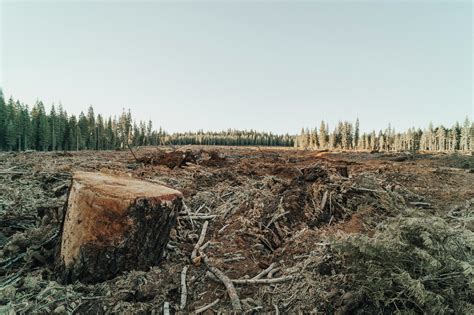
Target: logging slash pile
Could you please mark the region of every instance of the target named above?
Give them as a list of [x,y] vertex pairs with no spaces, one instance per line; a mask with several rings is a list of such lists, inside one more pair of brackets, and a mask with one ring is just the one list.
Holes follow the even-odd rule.
[[[215,312],[278,313],[306,312],[327,313],[473,313],[474,271],[474,193],[471,187],[474,175],[455,165],[472,164],[472,157],[452,157],[440,156],[414,156],[407,159],[379,154],[295,151],[281,149],[188,147],[180,149],[150,148],[117,152],[37,153],[2,153],[0,159],[0,313],[55,313],[59,314],[124,313],[211,313]],[[72,174],[79,171],[129,179],[174,188],[183,194],[176,207],[176,221],[167,234],[168,242],[156,263],[146,268],[127,268],[101,281],[61,281],[57,264]],[[149,250],[144,250],[136,255],[147,257]]]

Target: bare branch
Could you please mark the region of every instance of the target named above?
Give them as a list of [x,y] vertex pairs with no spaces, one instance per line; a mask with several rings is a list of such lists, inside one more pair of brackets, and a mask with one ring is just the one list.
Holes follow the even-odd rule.
[[211,303],[200,308],[195,310],[195,313],[198,314],[203,312],[209,309],[215,305],[221,300],[219,298],[217,299]]
[[184,266],[182,271],[181,274],[181,292],[180,309],[183,310],[184,310],[186,306],[187,294],[186,279],[186,275],[188,268],[188,266]]

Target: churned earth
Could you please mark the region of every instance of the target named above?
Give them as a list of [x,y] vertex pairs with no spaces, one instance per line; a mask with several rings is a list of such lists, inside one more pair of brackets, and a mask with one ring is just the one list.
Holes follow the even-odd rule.
[[[212,303],[206,313],[233,311],[233,307],[225,286],[216,279],[199,257],[191,260],[191,254],[206,222],[207,228],[201,250],[208,258],[208,262],[233,280],[268,279],[268,281],[234,281],[243,312],[254,313],[266,312],[281,313],[302,311],[320,313],[379,312],[470,312],[473,300],[474,156],[458,154],[434,154],[298,151],[289,148],[225,147],[188,146],[179,148],[161,147],[134,148],[133,151],[105,151],[0,153],[0,313],[132,313],[193,312]],[[93,285],[77,283],[66,285],[56,282],[55,265],[60,227],[64,216],[63,210],[72,172],[80,170],[123,175],[168,186],[183,192],[185,205],[172,232],[165,259],[148,271],[129,271],[111,280]],[[186,267],[186,303],[182,309],[181,272]],[[376,275],[375,281],[361,275],[367,273]]]

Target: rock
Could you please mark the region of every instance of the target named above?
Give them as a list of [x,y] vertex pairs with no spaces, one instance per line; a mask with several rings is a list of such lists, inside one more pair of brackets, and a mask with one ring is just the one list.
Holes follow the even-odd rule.
[[70,283],[78,280],[85,283],[94,283],[110,279],[124,271],[133,270],[146,270],[151,266],[158,264],[163,256],[169,237],[170,230],[174,227],[177,215],[182,205],[182,196],[180,192],[164,186],[131,178],[88,172],[75,172],[69,190],[66,211],[63,221],[59,252],[56,265],[58,280],[64,283]]

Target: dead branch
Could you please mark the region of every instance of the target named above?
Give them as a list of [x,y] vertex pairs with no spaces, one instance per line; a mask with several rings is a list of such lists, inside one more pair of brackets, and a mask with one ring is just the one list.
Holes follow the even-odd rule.
[[234,310],[238,312],[242,311],[241,303],[236,290],[230,278],[229,278],[219,269],[211,265],[207,256],[203,253],[201,253],[201,256],[204,263],[209,270],[211,272],[223,283],[226,288]]
[[204,241],[207,230],[207,229],[209,222],[210,221],[205,221],[202,228],[200,236],[197,243],[195,245],[191,255],[191,259],[194,264],[195,259],[196,259],[199,248],[201,247]]
[[0,170],[0,175],[15,175],[26,174],[26,173],[21,171],[7,170]]
[[186,279],[186,275],[188,268],[188,266],[184,266],[182,271],[181,274],[181,292],[180,309],[183,310],[184,310],[186,306],[187,294]]
[[326,204],[328,195],[328,191],[326,190],[323,195],[322,200],[320,205],[320,209],[321,211],[325,209],[324,208]]
[[201,246],[199,250],[202,251],[203,251],[210,245],[210,241],[208,241],[203,245]]
[[431,207],[431,203],[425,202],[410,202],[408,203],[412,206],[427,207]]
[[275,304],[273,304],[275,311],[275,315],[279,315],[280,314],[278,306]]
[[273,278],[273,275],[282,269],[279,267],[273,269],[267,274],[267,278]]
[[127,145],[128,147],[133,156],[137,163],[141,162],[139,160],[133,151],[130,145],[128,143]]
[[293,275],[287,275],[289,276],[278,277],[280,278],[262,279],[240,279],[232,280],[232,283],[237,284],[271,284],[283,282],[291,280],[295,278],[295,276]]
[[[297,278],[297,276],[293,275],[287,275],[289,276],[278,277],[280,278],[260,279],[235,279],[230,281],[234,284],[242,285],[249,284],[272,284],[284,282]],[[211,280],[217,282],[222,282],[216,275],[209,271],[207,273],[206,271],[206,276]]]
[[182,203],[185,210],[188,215],[188,217],[190,221],[192,229],[193,231],[194,229],[194,224],[192,219],[190,213],[189,209],[185,203],[183,199]]
[[170,307],[169,302],[164,302],[163,309],[163,314],[166,315],[170,315]]
[[244,260],[247,258],[240,256],[236,256],[238,257],[227,258],[223,260],[223,261],[227,263],[229,262],[238,261]]
[[189,218],[195,220],[209,220],[213,219],[217,217],[217,215],[198,215],[194,216],[193,215],[189,216],[186,216]]
[[252,280],[256,280],[261,278],[266,275],[274,268],[275,268],[276,264],[277,263],[272,263],[270,266],[251,279]]
[[220,300],[219,298],[217,299],[211,303],[200,308],[195,310],[195,313],[198,314],[204,312],[212,307],[217,304]]
[[219,231],[218,229],[218,234],[220,234],[230,225],[228,224],[224,225]]

